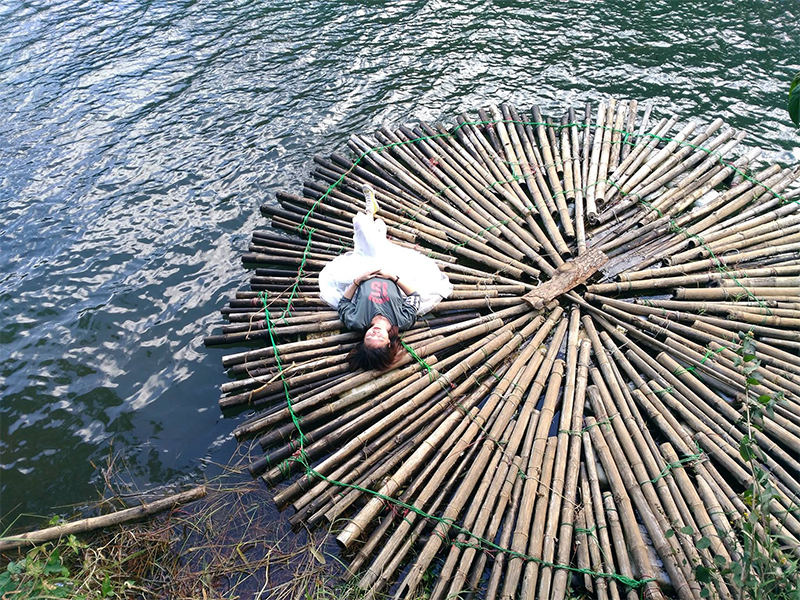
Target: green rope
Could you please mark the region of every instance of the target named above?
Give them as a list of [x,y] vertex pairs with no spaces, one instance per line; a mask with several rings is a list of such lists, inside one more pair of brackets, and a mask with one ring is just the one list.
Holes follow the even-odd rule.
[[[570,572],[588,575],[598,578],[605,578],[614,580],[624,585],[633,589],[638,589],[655,580],[651,578],[638,580],[616,573],[604,573],[576,567],[549,562],[539,558],[504,548],[477,536],[469,534],[474,539],[479,543],[474,543],[455,541],[450,541],[451,545],[462,548],[471,548],[482,551],[485,551],[487,547],[495,551],[501,552],[515,558],[519,558],[525,561],[533,562],[542,566],[557,569],[566,570]],[[465,529],[453,524],[453,528],[468,535],[469,533]]]
[[[703,357],[699,360],[698,365],[704,364],[710,358],[718,354],[727,349],[725,346],[722,346],[716,350],[707,349]],[[693,373],[697,376],[696,366],[692,365],[684,368],[680,366],[673,374],[677,376],[688,373]]]
[[408,345],[401,339],[400,342],[404,349],[427,371],[430,381],[433,382],[434,378],[434,371],[432,367],[421,357],[416,353],[412,347]]
[[[286,307],[279,318],[285,322],[287,316],[291,316],[291,307],[303,279],[304,269],[306,263],[308,259],[308,255],[311,246],[313,233],[317,230],[310,228],[308,231],[308,240],[301,259],[301,263],[298,269],[298,273],[294,283],[291,289],[290,295]],[[265,312],[268,313],[267,306],[265,300],[262,300],[265,308]]]
[[[446,386],[442,385],[443,389],[447,395],[462,412],[466,416],[476,425],[483,434],[484,438],[490,441],[505,455],[505,448],[507,442],[495,439],[485,427],[461,402],[454,400],[451,396],[450,391]],[[433,381],[433,370],[413,349],[401,340],[401,344],[412,357],[421,365],[428,370],[430,380]],[[489,369],[487,376],[493,376],[498,383],[504,378],[498,376],[492,369]],[[527,474],[520,468],[518,468],[518,475],[523,479],[527,479]],[[513,463],[513,458],[509,463]]]
[[484,186],[483,190],[487,190],[494,189],[495,186],[500,185],[511,183],[515,181],[524,180],[525,177],[516,176],[512,174],[511,179],[505,180],[498,180],[486,186]]
[[564,433],[573,436],[582,436],[583,433],[588,431],[594,427],[601,425],[610,425],[612,420],[620,413],[615,413],[606,419],[597,421],[595,423],[588,425],[584,427],[580,430],[576,430],[562,429],[558,430],[558,434]]
[[507,225],[509,222],[509,220],[502,220],[482,229],[478,232],[464,240],[464,241],[457,244],[453,244],[449,249],[454,249],[459,247],[463,247],[469,242],[474,240],[479,237],[484,237],[483,234],[501,226]]
[[671,393],[675,391],[675,388],[671,386],[664,388],[655,391],[656,394],[659,395],[667,394]]
[[[710,358],[718,354],[727,349],[725,346],[722,346],[716,350],[706,349],[705,355],[698,361],[698,366],[704,364]],[[699,376],[696,370],[696,366],[692,365],[687,367],[678,367],[673,374],[676,376],[682,375],[688,373],[693,373]]]
[[701,449],[698,453],[685,457],[674,462],[668,462],[660,473],[654,478],[649,481],[650,483],[654,484],[671,472],[673,469],[680,468],[684,465],[690,462],[703,459],[705,456]]

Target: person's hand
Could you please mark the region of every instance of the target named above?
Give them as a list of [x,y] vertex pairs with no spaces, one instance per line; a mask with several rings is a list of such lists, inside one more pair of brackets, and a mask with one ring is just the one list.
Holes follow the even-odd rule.
[[379,271],[375,270],[370,271],[366,271],[352,281],[357,286],[358,286],[365,281],[374,277],[378,276]]
[[399,277],[395,274],[389,271],[382,270],[377,271],[375,276],[390,280],[396,282],[398,281]]

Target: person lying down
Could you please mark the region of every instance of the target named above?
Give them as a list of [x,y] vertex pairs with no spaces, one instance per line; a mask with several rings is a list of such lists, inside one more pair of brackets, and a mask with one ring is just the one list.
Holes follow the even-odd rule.
[[366,185],[362,189],[366,200],[365,213],[359,213],[353,218],[354,238],[354,249],[334,259],[324,267],[319,276],[320,296],[323,301],[337,309],[341,320],[348,329],[364,332],[363,340],[348,354],[351,368],[386,370],[395,362],[400,349],[400,334],[414,325],[418,316],[427,313],[437,304],[452,293],[452,287],[446,275],[440,271],[434,260],[414,250],[397,245],[387,239],[385,221],[374,218],[379,209],[373,189]]

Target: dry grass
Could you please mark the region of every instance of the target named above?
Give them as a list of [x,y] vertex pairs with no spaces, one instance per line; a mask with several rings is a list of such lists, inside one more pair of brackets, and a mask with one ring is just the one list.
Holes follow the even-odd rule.
[[[292,531],[284,518],[278,517],[269,492],[260,481],[253,481],[247,472],[248,456],[240,453],[215,480],[207,482],[208,495],[204,498],[151,519],[40,547],[20,554],[4,556],[0,573],[8,571],[9,560],[21,569],[0,593],[16,599],[39,597],[96,598],[106,597],[192,599],[205,598],[257,598],[265,600],[315,600],[356,597],[352,589],[341,582],[345,570],[338,560],[330,531]],[[94,512],[108,511],[129,503],[136,494],[121,481],[125,469],[118,457],[110,457],[103,474],[105,491]],[[47,573],[38,565],[61,564],[66,571]]]

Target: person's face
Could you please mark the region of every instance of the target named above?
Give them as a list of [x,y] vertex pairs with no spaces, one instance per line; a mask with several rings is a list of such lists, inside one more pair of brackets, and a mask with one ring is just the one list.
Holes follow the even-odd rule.
[[371,349],[376,349],[388,346],[389,344],[389,336],[386,330],[376,325],[374,325],[366,331],[364,338],[364,345]]

